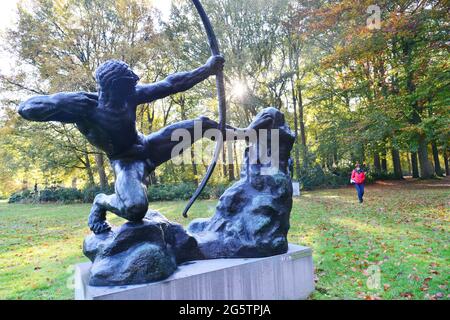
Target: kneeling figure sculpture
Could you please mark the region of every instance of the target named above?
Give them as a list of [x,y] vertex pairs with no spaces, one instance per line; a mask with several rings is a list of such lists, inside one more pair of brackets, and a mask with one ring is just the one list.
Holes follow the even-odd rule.
[[[106,153],[115,174],[115,193],[111,195],[100,194],[95,198],[88,220],[88,224],[93,233],[84,240],[83,252],[93,263],[91,270],[90,285],[101,286],[140,284],[164,279],[171,275],[181,263],[193,260],[216,258],[261,257],[287,252],[287,237],[292,200],[292,188],[289,165],[294,136],[289,129],[281,112],[274,108],[264,109],[246,129],[237,129],[227,125],[228,138],[235,139],[250,130],[257,130],[257,141],[251,141],[245,153],[241,179],[223,193],[213,218],[192,221],[187,231],[180,225],[169,221],[160,213],[148,209],[147,184],[149,174],[157,167],[172,158],[172,150],[179,142],[171,140],[174,130],[185,129],[191,134],[190,144],[201,138],[194,135],[195,122],[201,122],[202,132],[219,127],[218,123],[205,117],[178,122],[146,136],[136,130],[136,109],[139,104],[148,103],[191,88],[195,85],[222,70],[224,62],[223,57],[217,55],[211,57],[205,65],[190,72],[177,73],[160,82],[148,85],[137,85],[139,78],[124,62],[115,60],[107,61],[96,70],[96,78],[99,89],[97,93],[76,92],[34,97],[20,105],[19,114],[27,120],[38,121],[57,121],[65,123],[73,123],[92,145]],[[249,154],[256,150],[261,139],[271,146],[272,130],[279,132],[279,160],[275,166],[271,163],[263,163],[259,158],[251,162]],[[129,221],[120,227],[112,228],[106,220],[106,212],[111,212]],[[268,135],[259,135],[262,129],[268,129]],[[274,151],[268,148],[269,153]]]

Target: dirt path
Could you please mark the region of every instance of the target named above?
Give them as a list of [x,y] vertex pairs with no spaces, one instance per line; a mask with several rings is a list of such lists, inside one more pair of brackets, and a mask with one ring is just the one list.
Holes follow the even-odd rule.
[[396,189],[411,189],[411,190],[435,188],[438,189],[450,189],[450,177],[447,177],[427,180],[415,179],[408,177],[403,180],[381,180],[377,181],[373,184],[368,185],[372,189],[386,189],[386,187]]

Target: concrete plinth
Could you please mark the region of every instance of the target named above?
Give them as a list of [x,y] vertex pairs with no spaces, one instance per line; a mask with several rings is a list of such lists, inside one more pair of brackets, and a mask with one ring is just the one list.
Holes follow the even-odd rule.
[[116,287],[93,287],[88,285],[90,263],[84,263],[76,266],[75,277],[75,299],[80,300],[215,300],[269,300],[306,299],[314,289],[312,252],[310,248],[296,245],[289,245],[289,251],[285,254],[263,258],[237,259],[220,259],[196,261],[189,262],[179,266],[175,273],[165,280],[148,284]]

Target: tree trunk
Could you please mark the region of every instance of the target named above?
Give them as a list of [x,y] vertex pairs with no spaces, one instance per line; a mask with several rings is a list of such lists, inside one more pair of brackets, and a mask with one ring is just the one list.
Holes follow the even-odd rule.
[[[191,146],[190,152],[191,158],[191,164],[192,170],[194,177],[194,182],[198,185],[199,181],[198,180],[198,170],[196,162],[195,152],[195,148],[193,143]],[[177,100],[174,100],[176,104],[180,105],[180,114],[181,120],[187,120],[186,105],[186,101],[185,96],[184,94],[180,94]],[[154,113],[153,116],[154,118]],[[183,167],[184,169],[184,164]]]
[[446,152],[444,152],[444,159],[445,171],[447,178],[450,174],[449,161],[448,157],[448,153]]
[[434,162],[434,166],[436,175],[441,176],[443,175],[442,169],[440,164],[439,157],[438,149],[436,143],[433,141],[431,145],[432,145],[432,150]]
[[95,182],[92,167],[90,161],[89,156],[86,152],[85,157],[85,163],[86,171],[88,178],[88,185],[90,186],[94,186],[95,184]]
[[[414,43],[411,39],[403,40],[402,48],[404,56],[404,66],[406,77],[406,87],[408,94],[413,95],[416,91],[416,86],[414,82],[414,70],[412,64],[412,55]],[[422,179],[432,178],[434,172],[433,168],[428,158],[427,142],[424,135],[418,135],[418,142],[419,146],[418,151],[418,158],[420,166],[420,175]],[[412,111],[411,116],[409,120],[410,123],[417,126],[422,122],[421,117],[421,111],[419,107],[419,103],[417,99],[413,99],[411,103],[411,107]]]
[[195,162],[195,154],[194,145],[192,145],[191,148],[191,161],[192,169],[194,177],[194,180],[197,185],[198,185],[198,173],[197,164]]
[[434,170],[428,158],[428,153],[427,144],[424,136],[420,136],[419,139],[418,158],[420,166],[420,176],[423,180],[424,179],[432,178],[434,174]]
[[222,149],[222,167],[223,175],[226,179],[228,176],[228,172],[226,162],[226,151],[225,144],[224,142]]
[[410,154],[408,153],[406,153],[408,166],[408,175],[411,175],[412,171],[411,163]]
[[157,183],[157,179],[155,171],[152,171],[149,176],[150,178],[149,180],[151,185],[156,185]]
[[298,144],[298,133],[297,102],[297,98],[295,90],[295,86],[294,84],[295,80],[293,77],[291,80],[291,87],[292,97],[294,112],[294,132],[297,143],[294,146],[294,158],[295,165],[296,179],[299,180],[301,175],[300,164],[300,156]]
[[392,161],[393,159],[394,174],[395,178],[399,179],[403,179],[400,157],[399,152],[397,149],[393,148],[391,149]]
[[238,158],[237,151],[237,146],[236,148],[237,143],[234,143],[233,146],[234,158],[236,162],[235,165],[236,171],[236,175],[234,176],[239,177],[240,177],[240,173],[239,160],[241,158]]
[[229,163],[228,166],[228,179],[230,182],[235,180],[234,169],[234,163]]
[[364,143],[361,143],[360,146],[359,150],[360,152],[360,159],[363,164],[366,160],[365,155],[365,150]]
[[410,156],[411,156],[412,175],[413,178],[419,178],[419,170],[417,156],[417,152],[411,152]]
[[108,186],[108,181],[107,176],[105,171],[104,162],[104,157],[103,153],[99,153],[101,152],[95,154],[95,159],[97,170],[99,177],[100,185],[102,189],[106,189]]
[[380,157],[378,152],[374,153],[374,166],[375,172],[376,174],[380,174],[381,172],[381,166]]
[[333,167],[337,168],[338,166],[339,159],[338,156],[337,148],[336,147],[333,151]]
[[302,148],[303,168],[305,168],[306,169],[308,165],[307,154],[306,134],[304,122],[304,109],[303,102],[302,91],[299,85],[297,87],[298,96],[299,118],[299,124],[301,143]]
[[77,189],[77,178],[76,177],[72,179],[72,183],[71,184],[73,189]]
[[234,170],[233,151],[233,142],[227,142],[227,147],[228,165],[228,179],[230,182],[235,180]]
[[382,152],[381,159],[381,168],[384,173],[387,173],[387,161],[386,152],[385,148]]

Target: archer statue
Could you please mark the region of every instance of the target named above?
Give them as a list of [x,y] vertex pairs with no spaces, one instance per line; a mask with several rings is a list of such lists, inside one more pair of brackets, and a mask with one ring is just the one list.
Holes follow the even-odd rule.
[[[137,85],[139,78],[126,63],[116,60],[111,60],[104,63],[97,69],[95,75],[99,93],[76,92],[70,93],[65,92],[47,96],[36,96],[21,104],[18,112],[25,119],[35,121],[56,121],[64,123],[73,123],[92,145],[105,152],[109,159],[115,175],[115,193],[111,195],[100,194],[96,196],[88,220],[89,227],[96,234],[108,231],[111,227],[106,220],[106,212],[109,211],[130,221],[139,221],[143,219],[148,209],[147,187],[149,174],[157,167],[172,158],[172,148],[180,142],[171,140],[172,133],[178,129],[187,129],[191,135],[191,144],[202,137],[207,129],[218,129],[218,123],[206,117],[178,122],[146,136],[136,130],[136,110],[138,105],[155,101],[176,93],[185,91],[222,70],[224,65],[224,57],[215,54],[204,65],[192,71],[173,74],[162,81],[151,84]],[[201,121],[202,136],[196,138],[193,133],[195,121]]]
[[[288,248],[287,236],[292,205],[292,188],[290,162],[290,153],[296,137],[290,130],[282,113],[276,108],[266,108],[259,113],[246,129],[234,128],[226,124],[226,100],[223,69],[225,61],[221,54],[211,23],[199,0],[192,0],[205,29],[212,55],[204,65],[192,71],[173,74],[162,81],[151,84],[138,84],[139,78],[126,63],[116,60],[110,60],[102,64],[95,72],[98,92],[67,92],[33,97],[20,105],[18,112],[25,119],[38,122],[55,121],[74,124],[92,145],[106,153],[115,175],[115,193],[111,195],[100,194],[95,197],[87,224],[93,233],[86,237],[83,244],[83,252],[91,261],[89,284],[93,286],[110,286],[138,284],[165,279],[173,273],[179,264],[189,261],[213,258],[246,258],[265,257],[286,252]],[[198,140],[207,136],[217,144],[205,175],[183,211],[184,217],[208,182],[218,161],[225,140],[245,140],[247,144],[240,180],[227,189],[219,200],[216,212],[212,218],[192,221],[188,232],[179,224],[171,222],[158,212],[149,209],[147,190],[150,174],[160,165],[178,155]],[[138,105],[155,101],[177,93],[186,91],[213,75],[216,79],[218,110],[218,122],[205,117],[178,122],[145,136],[136,129],[136,111]],[[106,220],[106,212],[111,212],[129,221],[113,229]],[[211,135],[210,129],[215,129],[215,135]]]

